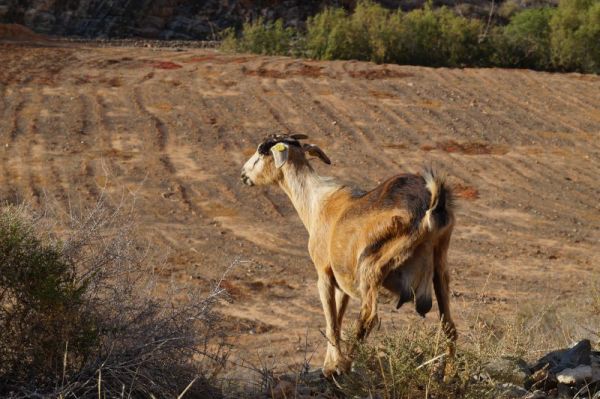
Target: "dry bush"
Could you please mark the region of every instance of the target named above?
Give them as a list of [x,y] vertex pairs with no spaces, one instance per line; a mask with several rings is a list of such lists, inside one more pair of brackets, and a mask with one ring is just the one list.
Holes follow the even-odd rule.
[[53,231],[62,230],[46,216],[33,217],[26,208],[5,207],[0,213],[0,332],[0,396],[12,398],[37,397],[85,398],[92,397],[176,397],[184,391],[192,397],[217,397],[221,395],[212,386],[214,374],[224,363],[226,354],[218,343],[221,332],[213,308],[221,293],[217,288],[207,296],[192,287],[171,287],[167,295],[157,295],[156,269],[162,265],[148,248],[136,240],[134,210],[121,205],[111,209],[102,198],[94,208],[69,217],[69,222],[59,238]]

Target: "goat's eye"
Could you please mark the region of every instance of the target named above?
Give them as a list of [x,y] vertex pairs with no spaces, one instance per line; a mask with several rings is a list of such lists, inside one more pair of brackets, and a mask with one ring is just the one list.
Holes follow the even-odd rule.
[[263,144],[264,145],[259,146],[258,151],[258,153],[262,156],[266,156],[270,155],[269,148],[270,150],[270,147]]

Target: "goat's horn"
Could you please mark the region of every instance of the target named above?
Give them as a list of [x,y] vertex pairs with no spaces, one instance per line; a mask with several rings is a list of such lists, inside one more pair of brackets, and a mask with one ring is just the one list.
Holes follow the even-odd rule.
[[310,155],[313,156],[317,157],[323,161],[325,163],[329,165],[331,162],[327,155],[318,146],[311,144],[304,144],[302,148],[306,152]]
[[307,135],[303,134],[293,134],[289,136],[290,138],[298,140],[307,139],[308,137]]

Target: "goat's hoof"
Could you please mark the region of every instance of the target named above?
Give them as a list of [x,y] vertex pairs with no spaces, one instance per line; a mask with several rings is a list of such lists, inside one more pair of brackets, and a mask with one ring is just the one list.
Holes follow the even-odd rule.
[[443,378],[443,382],[447,384],[452,382],[455,379],[456,375],[455,370],[452,364],[447,364],[445,368],[444,367]]
[[445,383],[449,383],[453,381],[454,377],[454,370],[452,360],[448,361],[444,359],[439,362],[433,367],[432,372],[432,377],[436,379],[437,381]]
[[331,379],[332,377],[337,371],[335,367],[330,367],[324,366],[322,369],[323,376],[327,379]]
[[334,376],[348,373],[351,369],[352,361],[347,359],[340,359],[334,364],[330,364],[324,365],[322,371],[325,378],[330,379]]
[[337,361],[336,369],[338,372],[338,374],[343,374],[347,373],[351,371],[352,365],[352,360],[344,358],[341,359]]

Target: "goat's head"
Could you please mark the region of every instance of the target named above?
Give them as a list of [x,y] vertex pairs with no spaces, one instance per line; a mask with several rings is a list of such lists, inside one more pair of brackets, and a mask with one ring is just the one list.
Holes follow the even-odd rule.
[[298,166],[309,165],[305,155],[308,154],[317,157],[327,164],[331,163],[329,159],[321,149],[315,145],[311,144],[301,143],[300,140],[308,138],[306,135],[298,134],[292,135],[270,135],[258,145],[257,151],[254,154],[245,164],[242,169],[241,176],[243,183],[250,186],[255,185],[265,185],[275,183],[281,179],[283,175],[282,167],[287,164],[292,164]]

